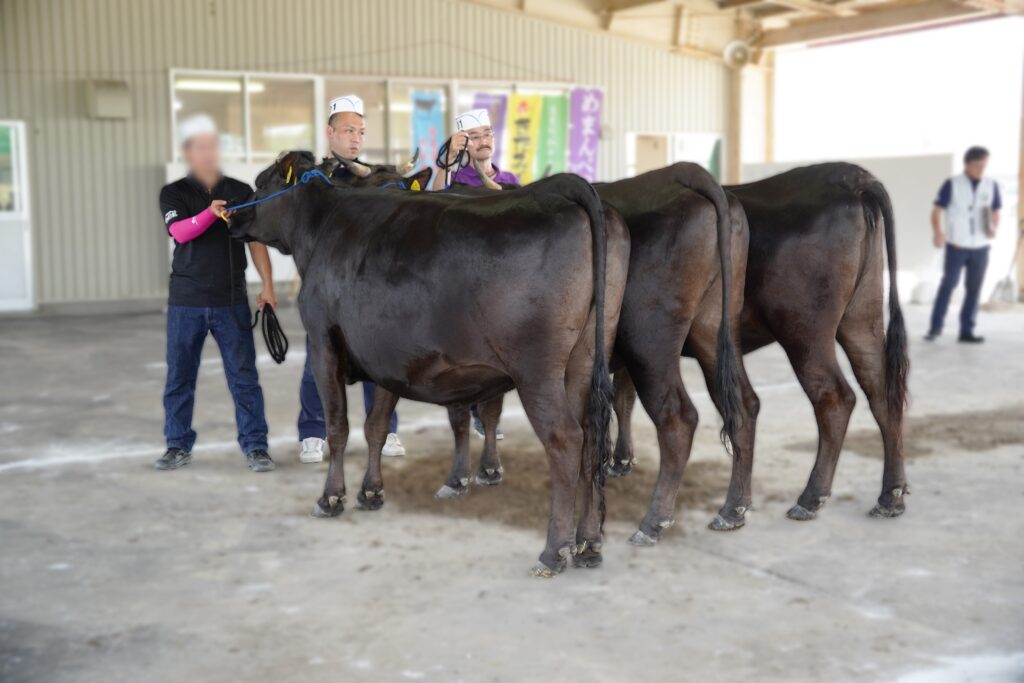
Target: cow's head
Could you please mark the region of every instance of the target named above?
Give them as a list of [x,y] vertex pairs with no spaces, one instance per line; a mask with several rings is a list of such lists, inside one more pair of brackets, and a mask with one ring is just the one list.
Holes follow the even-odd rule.
[[427,167],[413,174],[408,174],[415,166],[419,153],[418,149],[411,159],[400,167],[393,165],[365,164],[336,157],[325,158],[322,166],[336,183],[355,188],[390,188],[410,190],[426,190],[431,177],[431,169]]
[[[284,254],[291,254],[293,247],[293,234],[296,227],[294,198],[288,193],[255,206],[242,209],[230,215],[230,233],[234,238],[260,242],[274,247]],[[261,172],[256,180],[256,192],[249,200],[259,200],[297,184],[304,173],[315,168],[315,159],[312,153],[303,151],[284,152],[276,161]]]

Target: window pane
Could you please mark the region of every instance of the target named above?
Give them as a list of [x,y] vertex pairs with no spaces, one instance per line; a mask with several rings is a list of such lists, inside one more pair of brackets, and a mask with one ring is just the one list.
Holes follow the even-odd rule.
[[293,150],[313,151],[315,142],[314,123],[314,85],[312,80],[259,79],[250,79],[249,86],[251,126],[250,131],[252,150],[254,154],[266,153],[274,155],[282,151]]
[[318,112],[317,120],[327,125],[327,106],[334,98],[352,94],[359,96],[364,102],[364,120],[366,131],[361,159],[369,163],[386,163],[386,125],[385,116],[386,90],[384,82],[354,81],[341,78],[326,78],[325,83],[325,93],[324,112]]
[[14,130],[7,126],[0,126],[0,212],[13,212],[21,209],[17,204],[19,199],[16,195],[15,189],[14,166]]
[[177,123],[193,115],[202,113],[210,116],[216,123],[220,133],[222,152],[229,157],[242,157],[245,151],[244,142],[242,79],[221,77],[176,75],[174,85],[175,139],[175,149],[179,148],[180,144],[176,137]]
[[446,140],[451,127],[447,87],[416,84],[393,84],[390,93],[389,113],[391,149],[391,163],[403,164],[418,147],[420,152],[417,168],[432,166],[440,146]]

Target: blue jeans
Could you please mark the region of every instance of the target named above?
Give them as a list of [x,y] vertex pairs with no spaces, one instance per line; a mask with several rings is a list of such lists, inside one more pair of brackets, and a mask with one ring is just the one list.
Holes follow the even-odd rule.
[[229,389],[234,402],[239,445],[244,453],[268,449],[267,435],[268,429],[264,414],[264,400],[257,373],[254,341],[249,325],[250,310],[247,302],[233,306],[201,307],[167,306],[167,378],[163,398],[165,413],[164,431],[168,448],[179,448],[190,453],[196,440],[196,434],[192,427],[196,383],[203,346],[208,333],[212,333],[220,351]]
[[951,295],[959,282],[961,271],[966,269],[966,290],[960,314],[960,336],[972,336],[975,325],[981,289],[988,263],[989,253],[989,246],[972,249],[962,248],[947,244],[945,248],[944,265],[944,272],[934,304],[931,320],[931,332],[941,332],[950,301]]
[[[306,358],[304,370],[300,386],[300,411],[298,419],[298,428],[299,440],[312,437],[326,439],[326,428],[323,408],[312,371],[310,346],[307,336],[306,345]],[[364,406],[367,415],[372,407],[374,383],[363,382]],[[389,433],[397,433],[398,425],[398,419],[397,412],[393,412],[390,420]]]

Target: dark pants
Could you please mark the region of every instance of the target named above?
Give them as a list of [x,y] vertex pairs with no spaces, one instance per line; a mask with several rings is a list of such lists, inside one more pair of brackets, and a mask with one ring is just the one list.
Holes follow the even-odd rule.
[[205,308],[199,307],[167,306],[167,378],[163,397],[165,413],[165,434],[167,447],[191,451],[197,437],[192,425],[196,383],[204,343],[208,333],[212,333],[220,351],[229,389],[234,402],[239,445],[244,453],[267,449],[267,426],[264,414],[264,400],[257,373],[255,347],[249,324],[250,309],[247,303],[230,306]]
[[[299,440],[312,437],[326,439],[326,430],[324,412],[312,371],[309,341],[307,336],[306,347],[306,361],[300,387],[300,412],[298,420],[298,426]],[[374,384],[366,382],[363,384],[364,400],[364,407],[367,415],[372,407]],[[390,420],[389,433],[397,432],[398,426],[398,419],[397,412],[393,412]]]
[[931,332],[941,332],[952,294],[960,279],[961,270],[966,269],[965,294],[960,314],[960,336],[972,335],[975,325],[981,289],[988,263],[989,246],[972,249],[961,248],[948,244],[945,249],[944,272],[934,304],[931,322]]

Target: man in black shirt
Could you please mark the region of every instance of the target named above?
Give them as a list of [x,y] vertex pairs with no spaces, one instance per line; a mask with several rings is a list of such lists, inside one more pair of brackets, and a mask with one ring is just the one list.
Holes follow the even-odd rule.
[[[221,174],[218,135],[213,120],[200,114],[181,123],[179,138],[190,174],[160,190],[160,207],[166,229],[175,242],[169,287],[167,322],[167,378],[164,393],[166,452],[155,464],[157,469],[172,470],[189,463],[196,435],[192,427],[195,388],[202,350],[207,334],[212,334],[220,350],[230,392],[234,400],[239,442],[250,469],[261,473],[275,468],[269,455],[263,396],[258,380],[245,279],[246,259],[243,243],[229,237],[227,227],[221,215],[225,207],[245,201],[253,193],[249,185]],[[276,305],[269,255],[265,246],[252,241],[249,249],[264,286],[256,305]]]

